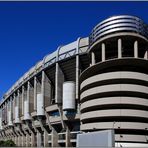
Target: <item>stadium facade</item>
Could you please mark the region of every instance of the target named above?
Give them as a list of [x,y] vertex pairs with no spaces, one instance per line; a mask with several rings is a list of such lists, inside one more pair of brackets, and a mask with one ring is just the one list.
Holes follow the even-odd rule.
[[60,146],[76,146],[76,138],[78,133],[106,130],[110,129],[115,131],[115,140],[116,146],[120,145],[125,146],[148,146],[148,26],[139,17],[125,15],[111,17],[101,22],[95,26],[89,36],[84,38],[79,38],[75,41],[65,46],[59,46],[56,51],[46,56],[20,78],[5,94],[0,104],[0,140],[13,139],[17,146],[49,146],[53,147]]

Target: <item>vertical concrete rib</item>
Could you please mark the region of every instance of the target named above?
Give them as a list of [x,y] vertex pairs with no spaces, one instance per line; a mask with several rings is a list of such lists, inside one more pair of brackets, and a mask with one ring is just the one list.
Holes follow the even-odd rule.
[[26,142],[25,140],[26,144],[25,143],[26,147],[29,147],[30,145],[30,136],[28,132],[26,132]]
[[13,121],[15,121],[15,92],[13,95]]
[[37,147],[42,147],[42,137],[40,136],[42,136],[40,132],[38,130],[37,132]]
[[22,142],[21,145],[23,147],[25,147],[26,140],[26,136],[24,135],[22,135],[21,139],[22,137],[21,142]]
[[93,52],[91,52],[91,64],[94,65],[95,65],[95,53]]
[[31,88],[30,84],[31,85],[29,81],[27,83],[27,95],[25,94],[24,108],[24,119],[26,120],[30,120],[31,116],[30,118],[30,102],[32,98],[33,97],[29,94],[33,92],[30,91],[32,91]]
[[59,63],[56,63],[56,67],[55,80],[55,99],[56,103],[62,103],[62,95],[63,85],[64,79],[64,75],[59,65]]
[[15,123],[19,123],[19,101],[20,93],[18,89],[17,94],[17,96],[15,96]]
[[144,55],[144,59],[146,59],[147,61],[148,57],[148,50],[146,50]]
[[118,58],[121,58],[122,56],[122,40],[120,39],[118,39]]
[[34,111],[38,110],[37,109],[37,99],[36,101],[37,97],[37,77],[35,75],[34,80]]
[[44,101],[45,99],[44,103],[45,108],[46,107],[50,105],[51,105],[52,93],[52,87],[51,82],[47,75],[46,74],[45,72],[45,78],[44,82],[45,80],[44,85],[45,85],[44,88],[45,86],[44,95]]
[[9,104],[8,117],[8,125],[11,126],[12,126],[12,97],[10,96]]
[[59,146],[58,141],[58,135],[57,131],[53,128],[52,129],[52,135],[51,140],[52,142],[51,147],[58,147]]
[[22,86],[22,115],[24,115],[24,86]]
[[44,132],[44,147],[47,147],[49,145],[48,142],[48,133],[45,129]]
[[31,147],[35,147],[36,145],[36,137],[35,133],[32,132],[31,135]]
[[70,131],[68,127],[66,129],[66,139],[65,137],[66,143],[66,147],[71,147],[72,146],[70,140]]
[[79,55],[76,55],[76,99],[80,98],[79,97],[79,77],[80,71],[79,68],[80,70],[79,63]]
[[138,41],[135,41],[134,44],[134,57],[137,58],[138,58]]
[[[2,108],[0,106],[0,130],[2,130]],[[0,137],[1,137],[1,136],[0,135]]]
[[45,103],[44,104],[45,100],[45,73],[46,72],[42,71],[42,76],[41,89],[42,98],[43,102],[42,100],[43,104],[43,113],[44,111],[45,105],[44,107]]
[[101,46],[101,50],[102,52],[101,51],[102,55],[102,62],[105,61],[105,43],[102,43]]
[[30,104],[30,82],[28,80],[27,85],[27,100],[28,106],[28,110],[27,110],[29,114]]
[[[41,88],[41,92],[43,95],[44,97],[45,91],[45,73],[46,72],[42,71],[42,79]],[[44,104],[44,103],[43,102],[43,104]]]
[[[6,112],[7,116],[7,121],[6,121],[8,125],[9,121],[9,112],[10,106],[9,108],[10,103],[9,105],[9,100],[7,100],[6,103],[7,108]],[[7,131],[8,131],[8,130],[7,129]]]
[[79,58],[79,46],[81,38],[80,37],[77,39],[77,43],[76,56],[76,99],[80,98],[79,97],[79,81],[80,69],[80,65],[79,61],[80,63]]

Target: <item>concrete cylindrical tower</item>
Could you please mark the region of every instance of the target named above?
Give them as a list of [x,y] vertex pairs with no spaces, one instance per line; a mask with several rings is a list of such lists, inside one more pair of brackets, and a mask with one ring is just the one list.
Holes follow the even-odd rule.
[[91,66],[82,73],[80,77],[80,85],[81,117],[81,131],[92,131],[110,129],[115,129],[115,142],[131,143],[135,142],[142,143],[147,143],[147,139],[145,135],[148,135],[148,122],[147,124],[148,118],[148,71],[147,67],[148,63],[147,59],[144,59],[144,56],[147,51],[148,47],[148,34],[147,25],[140,19],[136,17],[124,15],[125,16],[115,16],[105,20],[97,25],[92,31],[90,37],[90,41],[89,54],[91,58]]

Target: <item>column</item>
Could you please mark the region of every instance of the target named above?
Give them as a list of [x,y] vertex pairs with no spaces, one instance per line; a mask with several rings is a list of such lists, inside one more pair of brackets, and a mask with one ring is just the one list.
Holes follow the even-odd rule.
[[122,56],[122,40],[120,39],[118,39],[118,58],[121,58]]
[[45,129],[44,132],[44,147],[48,147],[49,146],[48,141],[48,133]]
[[24,147],[26,146],[26,135],[23,135],[22,133],[21,140],[21,146]]
[[93,52],[91,52],[91,64],[94,65],[95,65],[95,53]]
[[28,80],[27,87],[27,91],[28,92],[24,91],[24,120],[30,120],[30,83]]
[[29,111],[30,107],[30,82],[28,80],[27,87],[27,95],[28,107],[28,114],[30,110]]
[[[9,102],[10,104],[10,100],[7,100],[6,103],[7,108],[6,106],[7,110],[6,111],[7,117],[7,126],[9,126],[9,116],[10,106]],[[8,131],[8,130],[7,129],[7,131]]]
[[56,63],[56,67],[55,80],[55,102],[58,103],[62,103],[62,95],[63,85],[64,79],[64,75],[58,63]]
[[146,59],[147,61],[148,57],[148,50],[146,50],[144,55],[144,59]]
[[16,100],[16,96],[14,92],[13,97],[13,122],[15,122],[15,113],[16,115],[15,110]]
[[18,137],[18,144],[19,148],[21,145],[21,141],[22,137],[21,139],[22,135],[19,134]]
[[51,98],[52,100],[51,93],[52,95],[51,89],[52,85],[51,87],[51,81],[50,80],[44,71],[42,71],[42,79],[41,92],[43,95],[43,101],[44,105],[43,103],[44,107],[46,107],[51,105]]
[[26,147],[29,147],[30,145],[30,137],[29,133],[26,132]]
[[45,102],[44,104],[45,100],[43,99],[45,99],[44,95],[45,97],[45,73],[46,72],[42,71],[42,75],[41,88],[42,99],[43,101],[42,100],[43,105],[42,103],[43,107],[42,106],[43,110],[43,115],[44,113],[44,108]]
[[102,53],[101,51],[102,55],[102,62],[105,61],[105,44],[103,42],[101,45],[101,49]]
[[18,89],[17,94],[17,96],[15,96],[15,123],[19,123],[20,122],[19,119],[19,101],[20,93]]
[[[44,96],[45,90],[45,73],[46,72],[42,71],[42,77],[41,88],[41,92]],[[43,104],[44,104],[44,103],[43,102]]]
[[79,75],[80,73],[79,68],[80,70],[79,63],[79,55],[76,55],[76,99],[80,98],[79,97]]
[[42,147],[42,140],[41,136],[42,136],[40,132],[37,130],[37,147]]
[[70,140],[70,131],[68,127],[66,129],[66,147],[71,147],[72,146]]
[[31,135],[31,147],[36,147],[36,137],[35,133],[32,132]]
[[34,80],[34,111],[38,110],[37,109],[37,99],[36,101],[37,97],[37,77],[35,75]]
[[137,58],[138,58],[138,41],[135,41],[134,44],[134,57]]
[[24,115],[24,86],[22,86],[22,115]]
[[54,128],[52,128],[52,136],[51,140],[52,142],[51,147],[58,147],[59,146],[58,141],[58,134]]
[[10,106],[9,111],[9,119],[8,124],[11,125],[12,125],[12,97],[10,97],[10,101],[9,104],[10,102],[9,108]]

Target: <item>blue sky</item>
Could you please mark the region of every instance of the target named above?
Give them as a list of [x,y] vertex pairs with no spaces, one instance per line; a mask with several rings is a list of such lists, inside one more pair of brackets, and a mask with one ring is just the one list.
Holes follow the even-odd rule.
[[122,14],[126,14],[135,15],[141,17],[148,24],[148,2],[0,2],[0,70],[0,98],[21,76],[40,60],[46,55],[57,49],[56,48],[60,45],[64,45],[75,40],[79,37],[84,37],[88,36],[91,30],[97,23],[110,16],[115,15]]

